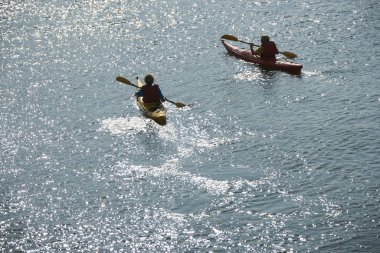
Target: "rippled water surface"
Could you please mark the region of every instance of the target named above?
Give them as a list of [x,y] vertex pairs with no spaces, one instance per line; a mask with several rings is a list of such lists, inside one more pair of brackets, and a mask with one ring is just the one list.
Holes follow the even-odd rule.
[[[0,3],[1,60],[0,113],[0,252],[339,252],[380,252],[380,140],[380,66],[380,4],[377,0],[257,1],[196,1],[174,0],[160,1],[94,0],[89,1],[37,0],[33,1],[5,0]],[[269,34],[281,50],[299,54],[294,61],[304,65],[301,76],[295,76],[282,72],[266,71],[228,55],[220,42],[222,34],[232,34],[243,40],[258,43],[260,35]],[[133,100],[134,88],[114,81],[119,74],[132,80],[152,72],[168,99],[192,105],[181,110],[166,101],[168,124],[162,127],[142,116]]]

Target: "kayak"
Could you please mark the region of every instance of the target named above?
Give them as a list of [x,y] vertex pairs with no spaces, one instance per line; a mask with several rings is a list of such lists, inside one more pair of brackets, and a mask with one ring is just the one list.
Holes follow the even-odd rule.
[[224,40],[220,40],[229,53],[233,55],[238,58],[248,62],[254,63],[261,66],[262,68],[272,70],[278,70],[287,72],[293,74],[301,74],[301,70],[303,66],[301,64],[291,63],[293,62],[275,61],[276,62],[261,59],[260,57],[251,53],[251,50],[242,49],[228,43]]
[[166,113],[167,111],[165,107],[160,103],[161,104],[153,103],[144,103],[142,99],[142,97],[137,97],[136,95],[136,102],[139,108],[146,117],[151,119],[153,120],[160,125],[166,125]]

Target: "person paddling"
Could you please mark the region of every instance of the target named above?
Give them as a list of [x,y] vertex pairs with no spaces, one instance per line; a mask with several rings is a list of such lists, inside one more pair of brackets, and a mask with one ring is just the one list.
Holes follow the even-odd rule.
[[[154,83],[154,78],[151,74],[147,74],[144,79],[145,85],[142,86],[139,91],[138,91],[134,94],[139,97],[143,97],[142,99],[144,103],[158,104],[160,104],[165,101],[166,101],[166,99],[163,95],[158,85]],[[141,82],[137,77],[138,81],[138,84],[141,84]]]
[[279,54],[279,52],[275,43],[276,42],[270,41],[270,37],[265,35],[261,37],[261,45],[258,49],[254,50],[253,48],[254,44],[250,43],[250,45],[251,51],[253,55],[260,55],[261,58],[267,60],[272,61],[276,61],[276,54]]

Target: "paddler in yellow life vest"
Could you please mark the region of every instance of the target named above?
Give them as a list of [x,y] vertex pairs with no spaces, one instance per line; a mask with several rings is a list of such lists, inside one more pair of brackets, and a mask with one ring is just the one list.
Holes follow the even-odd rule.
[[[152,106],[154,105],[158,105],[165,101],[166,100],[157,84],[154,84],[154,78],[151,74],[147,74],[144,79],[145,85],[142,86],[139,91],[138,91],[134,94],[139,97],[143,97],[142,99],[144,103],[151,104]],[[142,82],[139,79],[138,82]]]
[[254,44],[251,43],[250,45],[251,51],[253,55],[260,55],[260,56],[262,59],[272,61],[276,61],[276,54],[279,54],[279,52],[275,43],[276,42],[270,41],[270,40],[269,36],[265,35],[261,37],[261,45],[258,49],[254,50],[253,48]]

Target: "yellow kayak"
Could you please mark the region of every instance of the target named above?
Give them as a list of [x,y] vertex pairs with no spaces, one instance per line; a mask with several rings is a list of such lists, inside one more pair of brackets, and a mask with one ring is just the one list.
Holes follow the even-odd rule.
[[137,97],[136,95],[136,102],[139,108],[143,113],[145,116],[153,120],[160,125],[165,125],[166,123],[166,115],[167,111],[165,107],[160,103],[144,103],[142,99],[142,97]]

